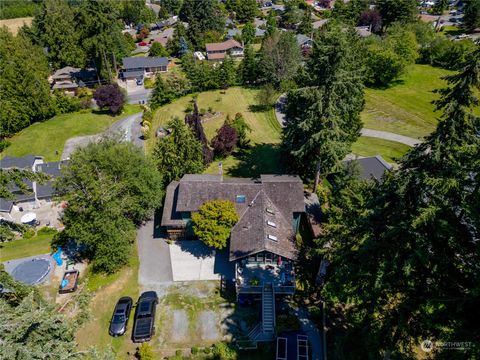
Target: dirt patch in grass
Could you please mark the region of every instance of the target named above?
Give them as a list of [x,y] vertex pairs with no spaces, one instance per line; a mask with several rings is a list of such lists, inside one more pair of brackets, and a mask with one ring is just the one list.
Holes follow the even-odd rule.
[[34,17],[22,17],[24,18],[20,18],[6,19],[0,20],[0,27],[6,26],[9,30],[11,32],[15,35],[17,34],[19,29],[24,25],[31,26],[33,18]]

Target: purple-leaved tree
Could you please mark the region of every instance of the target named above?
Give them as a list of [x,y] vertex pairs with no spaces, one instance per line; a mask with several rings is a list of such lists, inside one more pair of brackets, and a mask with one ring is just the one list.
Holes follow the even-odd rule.
[[100,108],[108,108],[112,114],[118,114],[122,109],[125,102],[125,98],[118,85],[114,84],[109,84],[98,87],[95,91],[93,97]]

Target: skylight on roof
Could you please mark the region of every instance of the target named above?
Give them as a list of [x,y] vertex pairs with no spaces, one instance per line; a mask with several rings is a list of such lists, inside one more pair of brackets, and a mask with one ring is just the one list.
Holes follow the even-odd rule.
[[271,221],[267,221],[267,225],[271,226],[272,227],[276,228],[276,224],[275,223]]
[[269,234],[267,235],[269,236],[267,236],[269,240],[275,241],[279,241],[278,240],[277,236],[276,236]]
[[245,203],[246,201],[246,196],[244,195],[236,195],[236,203]]
[[272,215],[275,215],[275,213],[273,209],[267,208],[266,207],[266,212]]

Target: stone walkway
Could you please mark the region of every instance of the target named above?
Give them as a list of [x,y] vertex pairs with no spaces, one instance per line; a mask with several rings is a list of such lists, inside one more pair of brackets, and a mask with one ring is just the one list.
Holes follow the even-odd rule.
[[[371,129],[363,128],[360,133],[364,136],[378,138],[385,140],[397,142],[413,147],[418,144],[422,142],[421,140],[389,132],[375,130]],[[278,121],[282,127],[284,127],[285,117],[285,109],[286,95],[284,92],[278,99],[275,105],[275,114]]]

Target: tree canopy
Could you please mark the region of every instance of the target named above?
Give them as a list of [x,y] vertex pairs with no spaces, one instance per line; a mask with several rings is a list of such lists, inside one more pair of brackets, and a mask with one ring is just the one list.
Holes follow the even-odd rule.
[[180,179],[184,174],[191,173],[201,173],[204,168],[202,153],[202,144],[198,141],[190,128],[179,118],[174,118],[168,123],[167,128],[171,131],[168,136],[158,139],[154,149],[152,157],[158,170],[163,176],[164,186],[168,185],[171,181]]
[[320,32],[314,44],[313,51],[307,62],[303,77],[299,82],[305,87],[288,92],[286,107],[286,124],[283,135],[282,144],[290,169],[302,175],[307,179],[315,177],[315,190],[321,174],[325,175],[337,168],[339,163],[350,151],[350,146],[357,140],[362,124],[360,118],[360,113],[364,106],[362,70],[358,68],[360,53],[356,51],[357,35],[352,31],[341,31],[336,25],[326,28]]
[[203,45],[209,37],[216,33],[219,37],[224,32],[225,26],[225,18],[220,9],[218,1],[214,0],[184,0],[180,13],[180,18],[189,24],[187,31],[190,40],[194,45],[199,46]]
[[[436,130],[402,159],[399,169],[385,176],[383,183],[376,182],[359,186],[342,186],[343,197],[335,198],[328,215],[330,222],[319,244],[329,243],[329,247],[320,251],[332,264],[332,273],[321,295],[329,301],[347,303],[352,313],[349,317],[349,337],[356,340],[350,351],[351,358],[397,358],[416,359],[416,347],[423,339],[446,342],[457,339],[474,344],[480,334],[475,320],[478,316],[480,260],[479,238],[480,234],[480,140],[478,136],[480,120],[473,110],[478,104],[480,49],[476,50],[463,65],[459,73],[445,77],[449,86],[439,91],[441,98],[436,103],[437,109],[443,112]],[[434,349],[436,359],[476,358],[480,355],[478,347],[473,346],[462,351]]]
[[200,208],[199,211],[192,214],[193,230],[196,236],[207,245],[219,249],[225,248],[231,232],[231,228],[236,224],[239,218],[234,205],[231,201],[225,200],[213,200],[204,203]]
[[113,138],[105,138],[96,143],[91,143],[86,147],[75,151],[72,155],[68,166],[63,169],[63,177],[57,179],[56,186],[60,194],[69,204],[61,217],[66,229],[61,234],[62,240],[74,239],[84,250],[84,255],[93,261],[94,269],[98,271],[114,272],[129,261],[131,245],[135,237],[135,226],[150,217],[153,210],[161,205],[163,194],[162,178],[151,161],[145,157],[141,150],[131,143],[119,143]]

